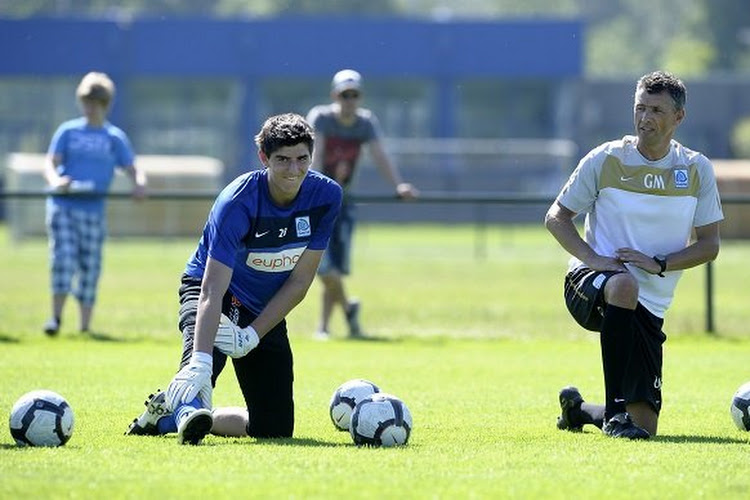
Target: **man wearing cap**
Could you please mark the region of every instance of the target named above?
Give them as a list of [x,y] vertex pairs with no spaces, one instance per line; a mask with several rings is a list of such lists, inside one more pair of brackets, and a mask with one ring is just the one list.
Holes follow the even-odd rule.
[[372,159],[385,178],[393,185],[397,196],[403,199],[411,199],[418,196],[418,191],[409,183],[403,181],[398,170],[387,155],[382,143],[382,135],[377,117],[370,111],[359,106],[362,95],[362,76],[352,69],[344,69],[334,75],[331,86],[331,104],[315,106],[308,114],[307,121],[315,128],[316,146],[313,159],[313,167],[338,182],[344,188],[344,201],[327,249],[317,271],[323,285],[322,312],[320,323],[315,336],[319,339],[329,339],[329,322],[335,307],[340,306],[345,316],[351,337],[358,337],[362,335],[359,319],[360,302],[347,297],[342,278],[350,273],[351,240],[355,222],[355,207],[348,195],[362,146],[366,144]]

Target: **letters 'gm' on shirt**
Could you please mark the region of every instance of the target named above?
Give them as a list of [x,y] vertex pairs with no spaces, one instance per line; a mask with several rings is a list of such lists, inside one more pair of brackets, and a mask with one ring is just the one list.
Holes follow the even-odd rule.
[[[655,161],[648,160],[636,149],[637,137],[626,136],[619,140],[605,143],[594,149],[582,159],[557,198],[559,203],[574,212],[585,213],[584,239],[599,255],[614,256],[616,250],[623,247],[633,248],[649,256],[673,253],[686,247],[690,240],[692,229],[723,220],[723,213],[712,164],[703,154],[691,150],[672,140],[667,156]],[[639,283],[639,300],[654,316],[663,317],[671,302],[682,271],[668,271],[663,278],[649,273],[634,266],[627,266]],[[582,264],[578,259],[571,258],[570,270]]]

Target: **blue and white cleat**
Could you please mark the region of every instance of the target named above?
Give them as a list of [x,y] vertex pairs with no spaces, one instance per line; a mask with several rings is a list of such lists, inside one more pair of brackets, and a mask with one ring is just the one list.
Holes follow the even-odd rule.
[[179,444],[187,444],[196,445],[200,444],[204,437],[209,434],[213,425],[213,418],[211,410],[201,407],[200,401],[197,398],[189,404],[180,405],[174,412],[177,425],[177,431],[178,435],[177,439]]

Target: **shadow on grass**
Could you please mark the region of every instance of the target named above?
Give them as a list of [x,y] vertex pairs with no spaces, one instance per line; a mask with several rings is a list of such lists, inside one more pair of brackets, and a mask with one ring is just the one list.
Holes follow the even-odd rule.
[[134,343],[146,339],[146,337],[134,337],[130,336],[124,337],[120,337],[99,331],[90,331],[86,332],[82,332],[76,337],[72,337],[73,340],[119,343]]
[[310,438],[285,438],[283,439],[263,439],[257,440],[257,442],[267,444],[273,444],[279,446],[312,447],[332,447],[349,446],[345,443],[326,441]]
[[245,437],[241,438],[234,437],[228,438],[223,438],[215,435],[209,442],[205,442],[200,446],[218,446],[244,444],[247,445],[274,445],[282,447],[325,447],[329,448],[344,447],[351,447],[352,443],[346,443],[326,441],[310,438],[270,438],[266,439]]
[[656,442],[681,443],[687,443],[692,444],[696,443],[705,444],[748,444],[748,439],[731,438],[727,437],[707,436],[677,435],[657,435],[651,439]]
[[128,342],[132,341],[131,339],[121,338],[123,337],[118,337],[102,332],[86,332],[81,334],[83,337],[91,340],[105,342]]
[[315,341],[324,344],[328,342],[341,343],[351,343],[355,344],[360,343],[392,343],[401,342],[406,339],[402,337],[387,336],[370,334],[363,334],[359,336],[332,336],[328,338],[314,338]]
[[389,337],[373,335],[364,334],[364,335],[353,337],[349,336],[342,339],[342,341],[371,343],[378,342],[397,342],[403,339],[396,337]]
[[0,450],[18,450],[19,452],[23,451],[32,450],[27,452],[31,453],[35,450],[42,449],[50,449],[54,448],[63,449],[68,449],[75,448],[75,446],[72,447],[63,445],[63,446],[52,447],[48,446],[28,446],[30,445],[22,446],[18,445],[14,443],[2,443],[0,446]]
[[147,335],[131,336],[133,335],[123,336],[117,336],[102,332],[86,332],[64,333],[52,336],[40,335],[33,335],[16,337],[0,332],[0,344],[19,344],[31,340],[36,340],[46,338],[53,342],[77,342],[81,341],[86,342],[90,341],[112,343],[135,343],[148,341],[152,341],[153,337]]

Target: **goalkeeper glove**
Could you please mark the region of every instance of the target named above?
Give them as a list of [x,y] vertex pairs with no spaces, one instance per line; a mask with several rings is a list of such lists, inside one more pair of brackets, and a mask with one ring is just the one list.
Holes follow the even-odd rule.
[[241,328],[232,322],[226,315],[222,314],[216,336],[214,346],[223,353],[233,358],[240,358],[247,354],[259,344],[259,336],[252,326]]
[[180,405],[192,402],[197,396],[205,408],[211,409],[212,405],[212,386],[211,382],[212,374],[212,357],[210,354],[201,352],[194,352],[191,357],[190,362],[181,369],[173,378],[168,387],[166,393],[166,402],[168,407],[173,411]]

